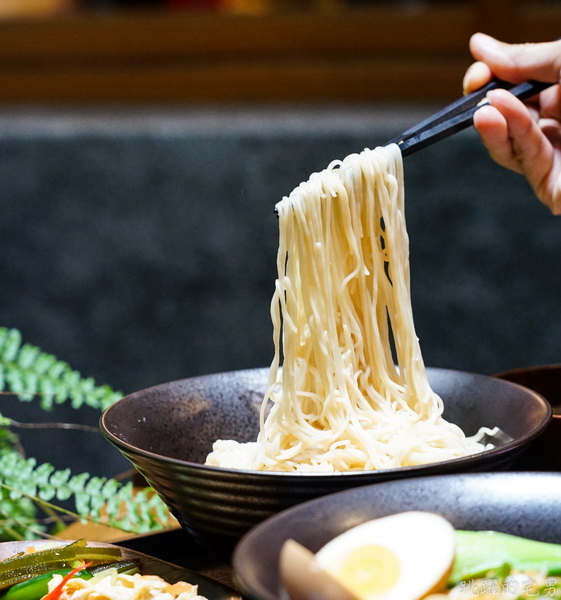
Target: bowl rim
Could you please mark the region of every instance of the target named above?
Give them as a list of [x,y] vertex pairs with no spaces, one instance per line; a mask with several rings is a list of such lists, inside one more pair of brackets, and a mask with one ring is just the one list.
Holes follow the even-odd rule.
[[500,371],[492,375],[492,377],[502,379],[506,381],[511,381],[508,377],[539,372],[545,373],[550,372],[561,371],[561,363],[546,363],[548,364],[532,365],[526,366]]
[[[393,492],[393,498],[412,487],[424,486],[436,491],[453,483],[459,488],[465,489],[475,484],[480,486],[489,481],[496,486],[520,482],[519,486],[529,490],[534,489],[532,482],[543,482],[544,486],[551,481],[561,482],[561,473],[556,471],[490,471],[473,473],[433,474],[413,479],[406,478],[367,485],[338,491],[291,506],[256,525],[242,537],[236,545],[232,557],[232,563],[236,581],[243,597],[249,600],[278,600],[283,597],[263,584],[262,579],[254,575],[258,571],[248,566],[248,552],[252,553],[262,542],[266,535],[269,548],[280,540],[291,537],[291,530],[287,526],[315,507],[325,508],[337,503],[339,499],[352,498],[361,503],[361,497],[370,498],[382,492],[386,498]],[[384,510],[384,514],[392,515],[409,510],[432,510],[425,508],[419,508],[414,501],[408,508]],[[366,521],[362,520],[358,523],[352,523],[346,529]],[[272,566],[271,557],[267,556],[267,564]],[[436,509],[431,512],[441,513],[441,509]],[[380,515],[369,518],[380,518]],[[372,507],[377,504],[373,500]],[[272,567],[278,570],[277,566]]]
[[397,467],[385,469],[353,471],[317,472],[264,471],[213,466],[168,456],[137,447],[119,438],[119,436],[110,431],[106,423],[116,406],[133,400],[136,395],[187,382],[198,381],[218,376],[227,376],[234,373],[246,373],[263,370],[259,368],[207,374],[169,381],[135,391],[124,396],[105,409],[100,417],[99,424],[102,433],[107,440],[125,454],[136,455],[152,461],[164,461],[176,466],[186,468],[194,468],[198,471],[209,472],[216,474],[240,474],[246,477],[269,478],[289,477],[307,480],[313,480],[319,478],[346,477],[355,479],[370,478],[375,474],[389,477],[402,473],[413,476],[418,473],[422,477],[427,469],[436,475],[439,470],[445,470],[449,467],[464,466],[468,469],[473,463],[482,466],[482,457],[485,463],[522,445],[526,445],[539,436],[549,425],[553,416],[552,406],[543,395],[528,387],[499,377],[466,371],[434,367],[427,367],[428,372],[452,373],[500,382],[500,385],[521,388],[533,396],[537,407],[543,410],[542,419],[534,428],[522,435],[497,447],[473,454],[447,460],[405,467]]

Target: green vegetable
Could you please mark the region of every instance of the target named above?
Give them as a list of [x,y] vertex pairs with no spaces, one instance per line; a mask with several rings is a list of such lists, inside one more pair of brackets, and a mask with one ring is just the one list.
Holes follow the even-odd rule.
[[[73,570],[69,569],[60,569],[45,573],[18,584],[12,586],[1,596],[1,600],[39,600],[48,593],[48,584],[54,574],[59,574],[65,576]],[[92,578],[92,574],[86,570],[82,570],[74,576],[86,579]]]
[[137,559],[125,559],[123,560],[117,561],[110,563],[106,563],[91,567],[87,570],[93,575],[96,575],[101,572],[110,569],[115,569],[119,573],[128,574],[130,575],[139,572],[140,561]]
[[30,553],[20,554],[0,562],[0,590],[5,590],[19,583],[23,582],[41,574],[61,569],[71,569],[84,562],[104,563],[112,562],[121,558],[121,550],[115,547],[87,546],[85,540],[79,540],[75,542]]
[[456,535],[456,556],[449,583],[452,587],[462,581],[486,576],[490,571],[496,571],[504,573],[506,568],[511,568],[523,571],[538,571],[548,575],[561,571],[561,545],[532,540],[512,535],[491,531],[469,531],[457,530]]
[[20,569],[35,567],[40,564],[50,562],[61,562],[65,560],[71,560],[76,556],[76,552],[86,546],[85,540],[79,540],[73,543],[54,547],[29,553],[21,553],[10,558],[0,562],[0,577],[4,578],[4,573],[8,573]]
[[[64,577],[70,573],[73,569],[68,568],[49,571],[17,584],[11,586],[7,591],[0,595],[0,600],[39,600],[48,593],[48,584],[54,574],[59,574]],[[139,571],[139,561],[136,559],[128,559],[112,562],[99,564],[86,570],[85,568],[74,575],[84,579],[89,579],[102,572],[112,569],[119,573],[133,574]]]

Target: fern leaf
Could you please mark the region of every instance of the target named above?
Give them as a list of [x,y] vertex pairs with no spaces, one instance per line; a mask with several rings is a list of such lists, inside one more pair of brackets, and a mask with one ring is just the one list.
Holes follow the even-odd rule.
[[8,389],[23,401],[29,401],[38,396],[40,405],[44,410],[51,410],[54,403],[61,404],[69,400],[73,408],[78,409],[85,405],[101,411],[123,396],[108,385],[98,386],[92,378],[84,378],[78,371],[74,370],[66,363],[30,344],[22,344],[22,335],[17,329],[0,328],[0,392]]
[[29,499],[24,497],[18,500],[11,500],[8,490],[0,489],[0,540],[27,539],[34,539],[40,536],[45,530],[44,526],[38,523],[37,518],[37,509],[34,503]]
[[22,341],[20,332],[15,329],[2,328],[0,331],[0,353],[2,356],[2,360],[6,362],[12,362],[16,359]]
[[[94,477],[86,473],[72,475],[68,469],[56,471],[48,462],[38,465],[34,458],[23,458],[16,451],[0,453],[0,487],[10,492],[4,497],[13,502],[20,502],[26,498],[34,500],[40,506],[46,501],[56,499],[60,501],[73,500],[78,518],[105,523],[128,532],[141,533],[162,529],[170,516],[166,506],[150,487],[139,491],[134,489],[131,482],[122,484],[111,478]],[[0,534],[2,530],[2,508],[0,502]],[[50,504],[50,509],[61,510]]]

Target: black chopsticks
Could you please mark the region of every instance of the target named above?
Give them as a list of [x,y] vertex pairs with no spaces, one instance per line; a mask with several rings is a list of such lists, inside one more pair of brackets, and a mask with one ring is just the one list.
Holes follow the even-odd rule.
[[397,143],[404,157],[465,129],[473,124],[474,113],[482,106],[487,103],[486,96],[487,92],[493,89],[500,88],[509,90],[512,94],[522,100],[529,98],[555,84],[543,82],[529,81],[517,85],[495,78],[478,90],[461,98],[402,133],[386,144]]

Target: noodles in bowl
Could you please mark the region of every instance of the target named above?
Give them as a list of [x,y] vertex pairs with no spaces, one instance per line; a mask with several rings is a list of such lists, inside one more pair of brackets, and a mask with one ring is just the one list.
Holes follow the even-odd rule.
[[430,387],[414,325],[409,282],[409,245],[405,221],[402,155],[397,145],[392,145],[352,155],[311,176],[277,205],[279,224],[278,277],[271,310],[274,327],[275,355],[269,377],[269,387],[262,405],[260,431],[257,441],[241,444],[232,440],[217,440],[207,460],[208,465],[259,470],[311,472],[330,472],[397,468],[448,460],[480,452],[487,448],[480,440],[492,430],[484,428],[470,438],[457,426],[442,418],[443,401]]
[[[440,473],[508,467],[548,424],[552,409],[540,395],[515,384],[479,374],[424,367],[413,325],[409,287],[408,242],[404,224],[402,166],[397,147],[362,152],[313,177],[278,205],[281,232],[278,258],[279,276],[272,306],[276,351],[271,367],[202,375],[165,383],[130,394],[107,409],[101,419],[102,432],[135,466],[166,503],[181,525],[203,545],[227,557],[244,533],[268,517],[304,501],[370,483]],[[487,426],[499,426],[502,435],[488,436]]]

